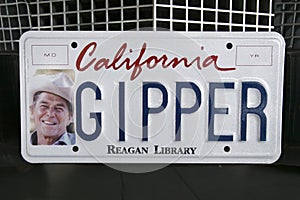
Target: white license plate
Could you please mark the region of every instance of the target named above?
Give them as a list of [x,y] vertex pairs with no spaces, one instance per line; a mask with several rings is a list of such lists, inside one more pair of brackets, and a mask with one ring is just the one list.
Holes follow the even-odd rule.
[[284,55],[285,43],[281,36],[275,33],[220,33],[140,32],[26,32],[20,40],[21,121],[22,125],[21,150],[23,157],[28,161],[34,163],[62,162],[137,163],[273,163],[279,158],[281,151],[281,137]]

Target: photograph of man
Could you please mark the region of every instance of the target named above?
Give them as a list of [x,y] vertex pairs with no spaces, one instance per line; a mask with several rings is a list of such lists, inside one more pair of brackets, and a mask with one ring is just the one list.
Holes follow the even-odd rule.
[[30,92],[31,104],[30,108],[31,116],[35,126],[35,130],[33,132],[31,136],[31,144],[36,145],[71,145],[75,144],[75,134],[67,132],[67,126],[71,123],[72,119],[73,111],[72,101],[73,97],[73,87],[74,83],[72,79],[65,73],[59,73],[50,75],[42,74],[34,76],[30,81]]

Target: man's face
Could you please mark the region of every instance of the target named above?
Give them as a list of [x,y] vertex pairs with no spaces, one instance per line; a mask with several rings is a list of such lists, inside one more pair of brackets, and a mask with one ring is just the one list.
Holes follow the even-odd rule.
[[41,135],[46,138],[58,139],[62,134],[66,132],[66,127],[69,125],[71,117],[68,108],[67,101],[62,98],[56,95],[46,92],[42,92],[38,97],[34,104],[31,108],[32,115],[34,119],[38,135]]

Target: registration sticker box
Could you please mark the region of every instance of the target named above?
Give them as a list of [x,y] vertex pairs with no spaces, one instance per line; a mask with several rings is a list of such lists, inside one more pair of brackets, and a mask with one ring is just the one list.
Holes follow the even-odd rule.
[[[25,160],[32,163],[273,163],[281,156],[281,137],[283,86],[284,58],[285,42],[278,33],[226,33],[140,32],[39,32],[29,31],[20,38],[21,145],[21,153]],[[45,87],[38,92],[58,96],[67,102],[67,120],[59,117],[59,105],[63,107],[64,103],[57,104],[43,99],[44,116],[39,118],[37,112],[37,99],[42,98],[35,93],[41,84]],[[60,87],[65,84],[72,88],[72,95],[65,97],[62,89],[47,90],[46,78],[40,80],[38,85],[34,80],[38,77],[52,77],[52,82]],[[50,145],[42,144],[42,140],[47,140]]]

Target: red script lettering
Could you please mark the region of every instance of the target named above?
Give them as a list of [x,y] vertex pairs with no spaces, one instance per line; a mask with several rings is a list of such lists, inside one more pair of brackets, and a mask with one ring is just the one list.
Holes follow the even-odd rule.
[[[161,56],[153,55],[144,58],[145,53],[147,49],[147,44],[143,43],[142,47],[139,52],[138,56],[134,59],[124,56],[127,49],[127,43],[123,43],[115,54],[113,59],[107,58],[95,58],[94,54],[97,48],[97,42],[91,42],[84,47],[80,53],[76,61],[76,67],[78,71],[84,71],[93,66],[95,71],[97,71],[103,68],[108,70],[109,69],[117,70],[124,67],[128,70],[132,70],[130,80],[135,80],[142,72],[142,67],[145,66],[150,69],[155,69],[160,64],[162,68],[166,68],[170,67],[175,68],[181,64],[185,67],[188,68],[195,64],[199,70],[207,67],[211,65],[218,71],[231,71],[237,69],[233,67],[228,68],[220,67],[217,63],[218,59],[218,55],[210,55],[204,58],[201,63],[201,56],[197,56],[190,61],[187,57],[177,57],[169,58],[167,54],[159,55]],[[128,52],[132,52],[131,48]]]

